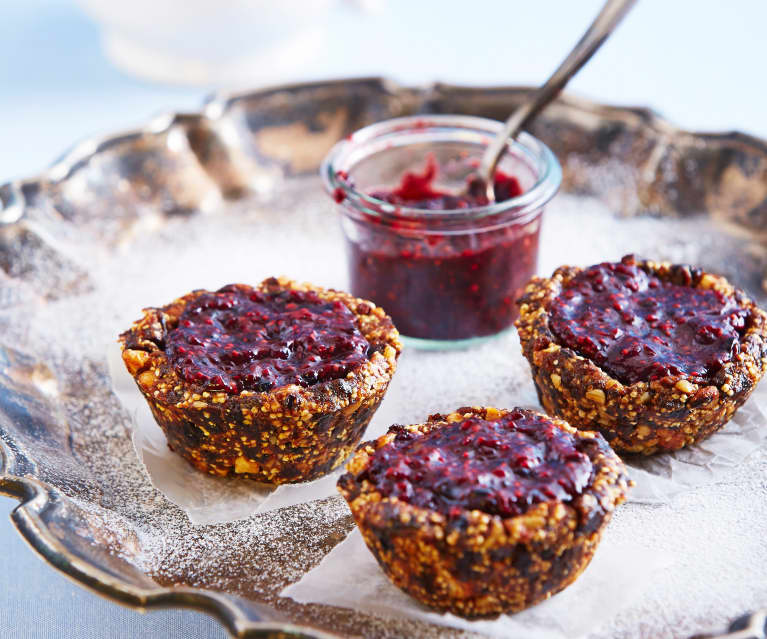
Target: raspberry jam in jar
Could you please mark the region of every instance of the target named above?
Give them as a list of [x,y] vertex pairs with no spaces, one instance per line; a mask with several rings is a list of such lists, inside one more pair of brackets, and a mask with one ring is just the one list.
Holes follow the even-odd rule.
[[484,194],[467,187],[485,147],[502,126],[498,121],[466,116],[436,115],[399,118],[363,128],[333,147],[321,169],[326,188],[338,204],[346,240],[351,293],[381,305],[410,344],[428,349],[463,346],[499,333],[512,325],[517,313],[515,301],[527,281],[536,273],[539,235],[543,207],[558,190],[562,174],[556,158],[544,144],[524,132],[508,148],[498,165],[495,180],[496,201],[489,204]]

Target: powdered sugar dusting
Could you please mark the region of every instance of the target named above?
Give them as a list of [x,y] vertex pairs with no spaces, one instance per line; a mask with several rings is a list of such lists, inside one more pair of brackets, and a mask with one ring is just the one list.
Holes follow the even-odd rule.
[[[268,198],[227,203],[208,213],[173,217],[141,216],[128,228],[101,227],[97,218],[82,221],[79,233],[52,232],[65,222],[48,219],[41,211],[31,211],[29,233],[38,225],[58,239],[43,253],[67,256],[55,262],[59,282],[66,282],[67,295],[51,295],[42,284],[46,270],[30,270],[15,279],[13,296],[0,312],[1,342],[18,353],[18,369],[39,388],[48,388],[48,409],[61,413],[47,440],[18,433],[34,452],[40,476],[74,499],[73,507],[93,538],[160,584],[183,584],[231,593],[274,606],[290,619],[342,633],[372,636],[447,636],[467,632],[379,614],[363,614],[329,606],[300,605],[277,594],[316,565],[353,527],[343,500],[331,497],[225,523],[192,526],[185,513],[154,488],[131,446],[129,416],[112,393],[104,357],[105,347],[140,314],[141,307],[163,304],[194,288],[215,288],[231,282],[255,283],[268,276],[282,274],[324,286],[345,287],[347,279],[338,220],[315,178],[292,179]],[[753,445],[732,467],[717,466],[702,488],[690,486],[654,505],[633,503],[620,508],[606,535],[626,544],[672,555],[672,563],[603,627],[590,629],[597,637],[685,636],[704,629],[723,626],[726,620],[767,601],[767,550],[762,542],[767,518],[767,460],[762,450],[757,414]],[[547,210],[543,229],[540,272],[546,274],[562,263],[587,264],[635,252],[651,258],[694,262],[725,275],[754,291],[752,280],[765,263],[763,253],[746,251],[747,240],[726,239],[695,219],[616,218],[603,205],[587,198],[559,195]],[[389,392],[366,435],[373,438],[393,422],[411,422],[464,405],[536,406],[537,399],[514,333],[510,332],[472,350],[437,353],[405,352]],[[32,241],[27,248],[33,266],[39,250]]]

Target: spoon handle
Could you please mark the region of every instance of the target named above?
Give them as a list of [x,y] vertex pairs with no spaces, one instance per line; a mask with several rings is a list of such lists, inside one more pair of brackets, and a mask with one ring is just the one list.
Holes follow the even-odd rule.
[[534,94],[532,98],[526,101],[512,113],[505,123],[504,130],[495,137],[482,156],[478,172],[479,176],[488,184],[492,183],[492,175],[501,156],[506,149],[507,141],[510,137],[515,137],[518,132],[551,101],[555,98],[568,82],[582,67],[600,47],[633,6],[637,0],[608,0],[591,25],[570,53],[549,78]]

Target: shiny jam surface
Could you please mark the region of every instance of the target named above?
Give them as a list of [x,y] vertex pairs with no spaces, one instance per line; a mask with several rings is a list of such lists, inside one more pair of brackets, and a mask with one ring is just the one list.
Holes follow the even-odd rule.
[[263,391],[289,384],[309,385],[343,377],[367,359],[369,344],[357,327],[353,313],[340,301],[328,302],[321,299],[313,292],[287,291],[266,293],[248,287],[228,286],[214,292],[206,292],[188,304],[179,319],[178,326],[168,332],[165,343],[167,358],[184,381],[200,384],[208,390],[221,390],[235,394],[244,390]]
[[[452,234],[437,219],[424,222],[404,217],[384,226],[373,220],[363,226],[358,224],[356,236],[348,241],[352,293],[373,300],[387,311],[402,334],[415,338],[453,340],[494,334],[510,326],[517,314],[515,299],[537,267],[539,220],[522,224],[508,223],[497,228]],[[406,173],[395,190],[370,192],[372,196],[390,203],[419,209],[454,210],[488,204],[484,193],[456,196],[434,189],[436,165],[429,163],[423,173]],[[522,193],[515,177],[496,174],[496,200],[504,201]]]
[[734,300],[716,291],[675,284],[648,274],[629,260],[618,263],[605,263],[593,266],[577,274],[550,305],[550,328],[561,344],[590,359],[612,376],[625,384],[659,379],[670,375],[683,377],[697,383],[711,381],[725,363],[731,361],[739,351],[740,340],[750,312]]
[[[434,188],[433,183],[438,173],[438,166],[433,156],[429,156],[425,167],[422,172],[407,172],[401,177],[399,186],[392,190],[379,190],[370,192],[371,196],[392,204],[427,210],[454,210],[486,206],[489,202],[486,192],[481,183],[469,181],[466,193],[459,195],[451,194]],[[516,177],[508,175],[496,169],[493,185],[497,202],[502,202],[522,194],[523,191]]]
[[413,505],[431,509],[452,517],[458,517],[462,510],[476,510],[504,517],[520,515],[536,503],[555,500],[570,501],[588,488],[592,475],[592,463],[587,451],[604,444],[596,440],[580,439],[560,429],[544,416],[527,410],[516,409],[495,420],[487,420],[474,416],[438,427],[423,435],[409,432],[400,426],[394,440],[373,453],[367,468],[359,478],[371,481],[384,497],[395,497]]

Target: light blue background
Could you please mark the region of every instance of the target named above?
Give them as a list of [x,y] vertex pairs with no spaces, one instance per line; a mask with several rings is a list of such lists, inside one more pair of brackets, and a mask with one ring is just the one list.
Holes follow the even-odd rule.
[[[326,47],[285,80],[361,75],[386,75],[405,83],[424,83],[434,80],[471,84],[528,84],[542,81],[571,46],[601,5],[601,0],[490,1],[383,0],[380,14],[362,17],[351,7],[335,13]],[[586,69],[573,82],[571,91],[608,103],[651,106],[687,129],[714,131],[736,129],[767,138],[767,93],[764,89],[767,17],[765,0],[640,0],[639,5]],[[113,68],[100,52],[98,28],[71,3],[63,0],[0,0],[0,181],[35,175],[78,139],[142,124],[151,116],[168,110],[195,110],[207,92],[206,88],[162,86],[131,78]],[[75,586],[37,559],[6,521],[0,520],[0,636],[73,638],[96,637],[221,637],[225,635],[210,618],[187,611],[164,611],[141,615],[103,600]],[[0,511],[9,513],[15,503],[0,497]]]

